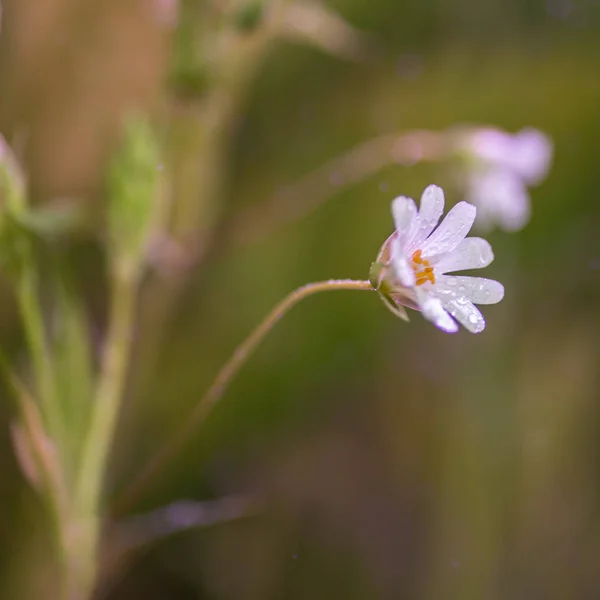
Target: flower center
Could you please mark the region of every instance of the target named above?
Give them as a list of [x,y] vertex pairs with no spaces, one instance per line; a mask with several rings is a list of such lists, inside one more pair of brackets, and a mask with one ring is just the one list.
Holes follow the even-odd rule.
[[434,270],[428,261],[422,258],[422,250],[420,249],[413,253],[411,258],[412,262],[412,267],[415,273],[416,279],[416,285],[420,286],[429,281],[433,284],[435,284]]

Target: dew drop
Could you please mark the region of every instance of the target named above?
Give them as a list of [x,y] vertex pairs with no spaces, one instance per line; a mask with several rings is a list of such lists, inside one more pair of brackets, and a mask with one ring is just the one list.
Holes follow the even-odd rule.
[[458,291],[462,293],[464,293],[466,291],[466,287],[463,285],[461,285],[458,287]]
[[473,314],[469,316],[469,321],[474,324],[478,322],[478,318],[477,315]]

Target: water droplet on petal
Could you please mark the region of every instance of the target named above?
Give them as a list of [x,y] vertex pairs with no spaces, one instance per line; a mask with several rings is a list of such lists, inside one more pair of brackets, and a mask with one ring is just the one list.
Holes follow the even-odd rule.
[[463,285],[461,285],[458,287],[458,291],[462,293],[464,293],[466,291],[466,287]]
[[469,321],[474,324],[478,322],[478,318],[477,315],[473,314],[469,316]]

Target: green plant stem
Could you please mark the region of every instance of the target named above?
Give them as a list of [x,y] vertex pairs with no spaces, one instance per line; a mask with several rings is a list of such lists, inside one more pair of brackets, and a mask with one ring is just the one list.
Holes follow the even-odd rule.
[[77,554],[78,565],[74,572],[78,579],[74,584],[72,598],[89,598],[93,590],[98,562],[97,555],[102,522],[102,491],[105,473],[115,430],[116,422],[123,396],[129,362],[131,337],[135,311],[137,283],[135,276],[124,276],[117,273],[112,294],[112,306],[109,330],[105,346],[101,374],[92,411],[90,426],[84,445],[75,501],[75,512],[74,525],[77,529],[73,552]]
[[20,463],[22,450],[16,442],[17,431],[24,437],[23,443],[27,445],[27,452],[33,463],[33,471],[28,478],[31,485],[43,494],[48,503],[51,514],[62,566],[65,576],[60,583],[59,598],[63,600],[78,600],[82,597],[73,589],[75,581],[69,524],[69,499],[62,466],[52,449],[52,443],[44,430],[44,425],[36,403],[23,383],[14,372],[7,357],[0,350],[0,369],[11,389],[19,417],[18,422],[13,424],[13,437],[14,449]]
[[29,351],[31,355],[36,383],[36,391],[50,437],[57,443],[62,439],[63,423],[60,412],[60,407],[56,394],[56,390],[45,327],[38,295],[38,276],[31,249],[28,242],[22,241],[22,270],[19,275],[18,286],[18,300]]
[[134,503],[148,484],[157,474],[175,455],[204,420],[210,411],[221,398],[229,385],[269,332],[284,315],[300,301],[317,293],[338,290],[363,290],[374,291],[370,281],[347,280],[330,280],[308,284],[293,291],[277,304],[236,349],[218,373],[208,389],[196,405],[192,413],[158,453],[146,463],[132,483],[124,492],[113,509],[116,514],[123,513]]

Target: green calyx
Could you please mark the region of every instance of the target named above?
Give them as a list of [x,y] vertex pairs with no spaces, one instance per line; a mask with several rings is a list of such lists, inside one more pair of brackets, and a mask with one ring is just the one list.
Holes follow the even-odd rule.
[[378,292],[383,302],[392,313],[403,320],[408,322],[409,318],[407,313],[403,306],[396,301],[393,294],[394,289],[387,277],[390,267],[378,262],[374,262],[371,266],[369,274],[369,280],[374,289]]

